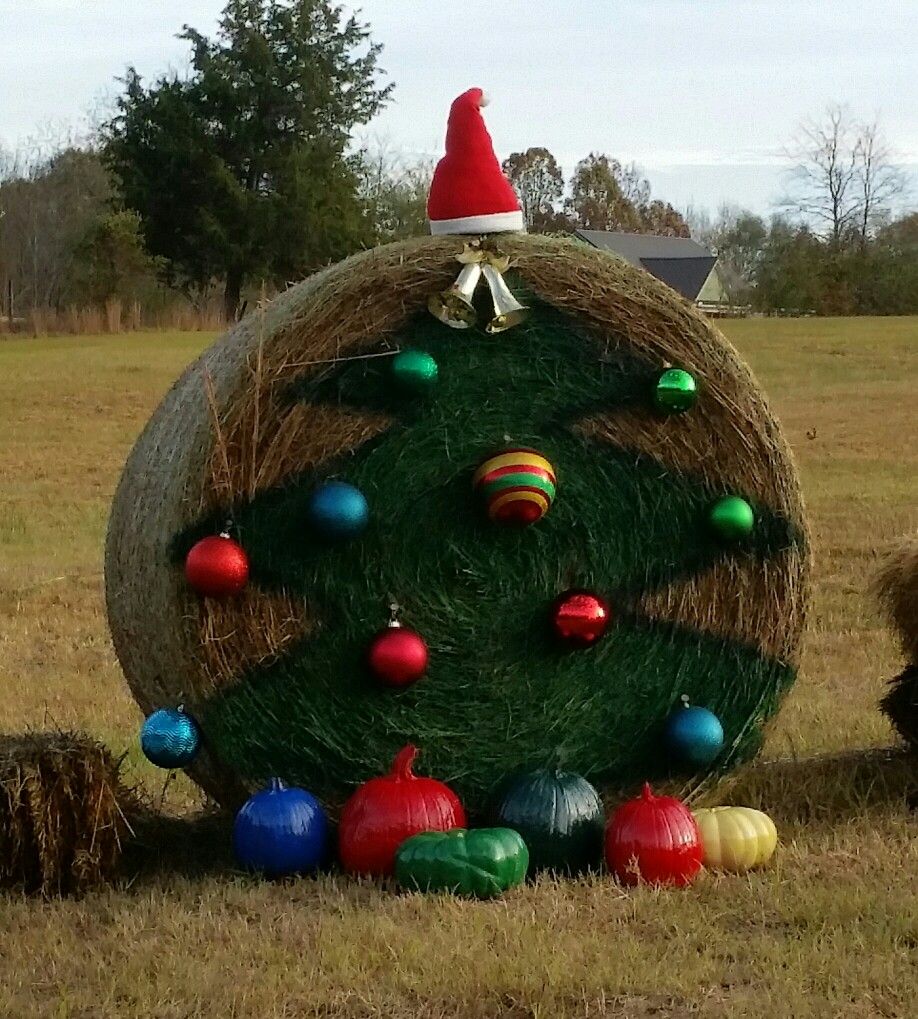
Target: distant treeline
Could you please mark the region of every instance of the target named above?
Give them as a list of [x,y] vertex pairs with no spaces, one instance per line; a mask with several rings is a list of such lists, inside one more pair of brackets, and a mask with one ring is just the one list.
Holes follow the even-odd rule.
[[[0,300],[5,318],[27,328],[88,329],[213,322],[236,318],[252,300],[362,248],[427,232],[426,198],[433,162],[412,162],[386,151],[356,148],[355,130],[371,121],[391,98],[393,86],[380,81],[379,45],[371,41],[369,27],[324,0],[228,0],[214,39],[186,27],[182,33],[191,48],[191,72],[165,75],[147,84],[130,68],[111,116],[86,143],[59,145],[49,153],[0,156]],[[679,210],[654,196],[641,170],[601,153],[590,153],[566,180],[554,156],[541,146],[512,154],[503,164],[519,195],[530,231],[562,234],[579,228],[693,236],[716,249],[729,299],[762,311],[796,309],[825,314],[918,314],[918,213],[904,214],[908,196],[876,124],[860,125],[842,108],[830,108],[822,119],[800,129],[782,212],[769,222],[745,211],[723,209],[715,219]]]

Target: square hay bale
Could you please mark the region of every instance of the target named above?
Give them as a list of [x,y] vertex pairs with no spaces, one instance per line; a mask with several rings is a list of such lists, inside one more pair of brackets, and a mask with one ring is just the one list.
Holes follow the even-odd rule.
[[83,735],[67,733],[36,733],[23,735],[0,735],[0,887],[10,887],[50,896],[78,892],[111,877],[119,861],[125,836],[131,831],[125,812],[133,797],[119,779],[120,764],[101,743]]

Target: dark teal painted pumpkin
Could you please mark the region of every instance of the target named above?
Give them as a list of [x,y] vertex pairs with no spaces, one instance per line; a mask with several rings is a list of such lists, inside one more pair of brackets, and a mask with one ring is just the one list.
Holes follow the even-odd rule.
[[526,876],[529,860],[526,844],[517,832],[507,828],[488,828],[472,830],[456,829],[448,832],[423,832],[408,838],[396,852],[395,874],[401,887],[423,891],[448,892],[478,898],[494,897],[522,882]]
[[540,769],[515,778],[504,789],[499,799],[495,813],[497,823],[513,829],[523,837],[529,850],[530,873],[545,869],[565,873],[577,873],[598,866],[601,860],[605,817],[602,804],[596,789],[580,775],[555,769]]

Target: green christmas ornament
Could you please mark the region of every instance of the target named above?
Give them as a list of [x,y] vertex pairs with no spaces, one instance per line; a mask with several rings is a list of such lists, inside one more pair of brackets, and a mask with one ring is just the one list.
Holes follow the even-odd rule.
[[656,383],[654,398],[655,405],[659,411],[668,414],[677,414],[687,411],[696,403],[698,395],[696,382],[694,376],[686,370],[677,368],[669,368],[662,373]]
[[752,533],[755,523],[755,516],[752,508],[748,502],[739,496],[727,496],[717,501],[711,508],[709,512],[709,522],[712,529],[717,536],[726,541],[737,541],[747,537]]
[[391,365],[392,377],[400,388],[409,393],[420,394],[428,392],[436,385],[438,378],[438,363],[430,354],[421,350],[409,349],[401,352],[394,357]]
[[486,828],[469,831],[458,829],[447,832],[423,832],[409,838],[397,849],[395,871],[397,880],[402,887],[424,891],[453,893],[478,898],[491,898],[522,882],[527,874],[529,855],[525,842],[516,831],[505,828]]

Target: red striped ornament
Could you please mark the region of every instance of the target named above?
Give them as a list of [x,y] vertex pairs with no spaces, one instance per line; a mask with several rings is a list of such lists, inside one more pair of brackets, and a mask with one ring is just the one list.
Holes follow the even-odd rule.
[[474,474],[473,483],[475,489],[485,502],[489,518],[498,523],[525,526],[535,522],[545,515],[553,502],[556,492],[556,473],[550,462],[537,451],[525,447],[505,450],[485,460]]

